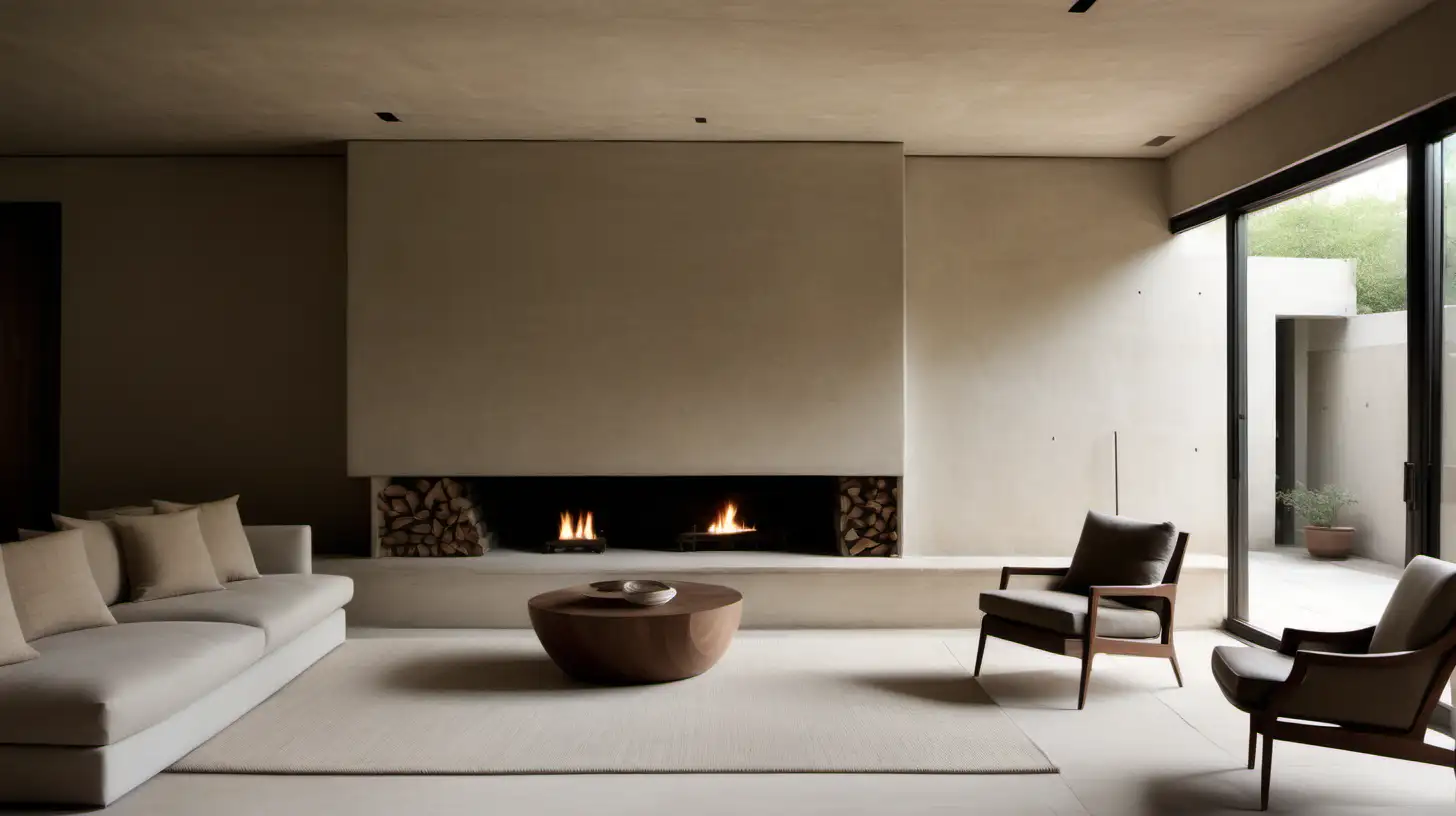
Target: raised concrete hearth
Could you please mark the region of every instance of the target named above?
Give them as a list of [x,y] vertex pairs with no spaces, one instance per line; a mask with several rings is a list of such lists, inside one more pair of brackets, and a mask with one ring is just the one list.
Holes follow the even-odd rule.
[[[520,628],[529,626],[527,599],[548,590],[610,578],[629,577],[705,581],[731,586],[744,594],[743,626],[751,628],[969,628],[979,625],[978,593],[998,586],[1003,565],[1054,566],[1067,564],[1067,559],[1011,556],[918,556],[866,559],[746,552],[694,553],[612,550],[604,554],[545,554],[499,551],[472,558],[319,558],[314,570],[354,578],[355,596],[347,611],[355,626],[450,628]],[[1226,560],[1220,557],[1190,554],[1185,562],[1179,589],[1177,628],[1206,628],[1220,625],[1225,617]]]

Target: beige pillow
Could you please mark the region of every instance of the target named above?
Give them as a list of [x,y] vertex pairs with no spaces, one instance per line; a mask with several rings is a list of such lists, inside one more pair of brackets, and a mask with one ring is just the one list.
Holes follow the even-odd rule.
[[38,653],[28,645],[21,629],[4,567],[3,550],[0,550],[0,667],[26,661],[39,657]]
[[207,549],[199,522],[199,511],[194,509],[166,515],[138,516],[118,515],[111,522],[119,532],[132,601],[147,601],[222,589]]
[[156,511],[152,506],[122,506],[100,510],[87,511],[85,515],[88,520],[106,521],[120,515],[134,516],[141,515],[153,515]]
[[[90,568],[105,603],[109,605],[125,600],[122,555],[115,531],[107,522],[71,518],[53,514],[52,519],[59,530],[80,530],[83,534]],[[22,530],[22,540],[26,537]]]
[[1,545],[10,591],[21,630],[28,642],[66,632],[116,624],[93,578],[87,557],[83,532],[76,530],[68,530],[36,538]]
[[152,503],[159,514],[171,514],[194,508],[199,511],[199,521],[207,548],[217,573],[218,580],[223,583],[260,577],[249,542],[246,536],[238,509],[239,496],[235,495],[226,499],[193,505],[157,500]]

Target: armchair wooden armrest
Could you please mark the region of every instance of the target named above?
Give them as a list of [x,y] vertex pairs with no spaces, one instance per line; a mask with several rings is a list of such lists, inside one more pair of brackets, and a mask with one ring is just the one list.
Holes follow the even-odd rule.
[[[1288,678],[1274,690],[1264,713],[1269,718],[1289,717],[1358,726],[1396,727],[1388,709],[1378,718],[1372,718],[1368,710],[1370,701],[1403,700],[1410,709],[1399,713],[1423,731],[1439,699],[1456,659],[1456,627],[1434,642],[1419,650],[1369,654],[1354,654],[1306,649],[1296,650]],[[1353,640],[1363,630],[1347,633]],[[1401,727],[1409,724],[1401,718]]]
[[1094,605],[1103,598],[1127,597],[1148,598],[1163,598],[1171,601],[1176,599],[1177,584],[1155,584],[1142,586],[1095,586],[1091,588],[1090,599]]
[[1283,632],[1278,650],[1280,654],[1291,656],[1302,650],[1329,652],[1348,654],[1362,654],[1367,652],[1376,627],[1371,626],[1364,629],[1338,632],[1324,632],[1287,628]]
[[1087,617],[1087,637],[1090,643],[1098,638],[1098,618],[1102,600],[1112,598],[1159,598],[1165,601],[1159,614],[1165,645],[1170,640],[1173,621],[1173,609],[1176,602],[1177,584],[1154,584],[1153,585],[1105,586],[1092,586],[1089,594]]
[[1063,577],[1069,572],[1069,567],[1009,567],[1002,567],[999,589],[1004,590],[1008,588],[1010,578],[1014,576],[1048,576]]

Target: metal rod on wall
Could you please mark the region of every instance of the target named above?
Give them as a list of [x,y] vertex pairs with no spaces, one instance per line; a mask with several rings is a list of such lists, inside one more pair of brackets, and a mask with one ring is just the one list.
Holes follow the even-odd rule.
[[1120,515],[1120,470],[1118,436],[1118,432],[1114,430],[1114,505],[1115,515]]

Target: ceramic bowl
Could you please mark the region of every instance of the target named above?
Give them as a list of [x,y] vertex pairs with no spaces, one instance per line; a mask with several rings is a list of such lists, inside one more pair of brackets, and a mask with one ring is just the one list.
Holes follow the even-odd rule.
[[655,606],[664,604],[670,601],[675,597],[677,590],[666,583],[650,580],[629,580],[623,582],[623,598],[630,603],[643,606]]
[[651,580],[611,580],[592,583],[583,594],[595,598],[625,601],[639,606],[655,606],[667,603],[675,597],[677,591],[667,583]]

